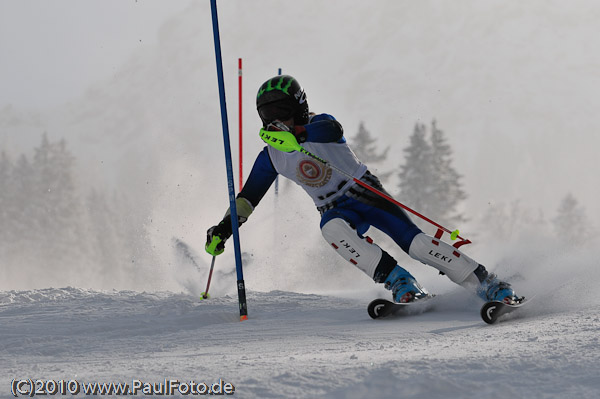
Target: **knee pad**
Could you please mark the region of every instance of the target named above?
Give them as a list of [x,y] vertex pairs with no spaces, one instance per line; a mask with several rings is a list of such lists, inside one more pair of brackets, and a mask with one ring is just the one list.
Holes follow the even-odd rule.
[[446,275],[449,279],[458,284],[463,283],[469,276],[479,265],[479,264],[452,246],[423,233],[420,233],[414,237],[409,249],[409,254],[412,258],[437,269]]
[[344,220],[340,218],[334,218],[323,225],[321,229],[324,238],[342,257],[357,267],[377,282],[383,282],[389,273],[396,266],[396,261],[388,254],[377,245],[373,241],[370,237],[362,237]]

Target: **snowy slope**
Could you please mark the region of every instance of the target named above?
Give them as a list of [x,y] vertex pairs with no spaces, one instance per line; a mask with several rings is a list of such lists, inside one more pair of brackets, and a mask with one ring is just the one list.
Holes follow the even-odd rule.
[[166,378],[211,383],[222,379],[235,385],[235,398],[307,398],[324,397],[347,398],[385,397],[418,398],[597,398],[600,391],[599,360],[600,305],[594,304],[567,311],[550,311],[538,295],[524,317],[488,327],[478,317],[479,303],[462,291],[444,295],[437,308],[431,312],[402,319],[373,321],[364,310],[369,299],[352,299],[278,291],[248,293],[249,321],[238,322],[237,298],[228,296],[202,301],[193,296],[166,292],[100,291],[66,288],[0,292],[0,374],[2,378],[0,397],[10,397],[10,382],[13,378],[76,379],[82,382],[131,382],[134,378],[147,382],[162,382]]

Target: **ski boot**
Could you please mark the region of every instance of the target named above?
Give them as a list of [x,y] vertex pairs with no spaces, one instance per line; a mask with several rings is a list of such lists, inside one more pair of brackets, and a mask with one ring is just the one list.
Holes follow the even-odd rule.
[[510,284],[502,281],[493,273],[489,273],[487,277],[482,281],[477,293],[485,302],[498,301],[512,305],[522,302],[525,297],[521,298],[516,295]]
[[384,287],[392,292],[393,301],[399,303],[408,303],[428,297],[429,293],[424,289],[408,271],[398,265],[393,269],[384,282]]

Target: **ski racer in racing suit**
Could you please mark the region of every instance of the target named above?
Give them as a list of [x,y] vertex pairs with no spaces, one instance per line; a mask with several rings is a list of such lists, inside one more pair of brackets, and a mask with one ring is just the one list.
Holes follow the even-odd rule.
[[[337,253],[390,291],[395,302],[406,303],[420,300],[430,295],[405,268],[400,266],[394,258],[364,233],[372,226],[389,236],[410,257],[435,268],[454,282],[476,292],[484,301],[497,300],[512,304],[519,300],[511,286],[487,271],[485,267],[454,247],[421,231],[402,208],[356,183],[349,175],[388,195],[378,179],[355,155],[346,142],[341,124],[331,115],[309,113],[305,92],[296,79],[285,74],[268,79],[257,92],[257,109],[266,131],[290,131],[305,149],[348,173],[342,174],[327,165],[299,151],[284,152],[268,145],[259,153],[249,176],[236,200],[239,226],[245,222],[266,193],[278,175],[282,175],[300,185],[312,199],[321,215],[320,228],[324,239]],[[215,256],[223,252],[225,241],[233,234],[229,209],[221,222],[207,230],[206,251]]]

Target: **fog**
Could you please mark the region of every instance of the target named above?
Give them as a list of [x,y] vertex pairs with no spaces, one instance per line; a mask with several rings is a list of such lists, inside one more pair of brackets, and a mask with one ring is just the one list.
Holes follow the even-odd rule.
[[[311,111],[332,113],[343,125],[347,136],[355,135],[360,121],[391,150],[383,170],[399,169],[415,123],[436,120],[454,149],[454,165],[461,175],[468,196],[463,208],[470,221],[460,229],[477,244],[466,250],[486,264],[505,265],[504,273],[517,273],[517,265],[534,265],[521,274],[531,278],[547,264],[549,249],[559,252],[550,263],[575,257],[581,270],[592,270],[593,257],[578,250],[558,250],[561,240],[547,238],[547,230],[521,229],[499,239],[483,218],[491,208],[514,206],[517,200],[523,212],[552,218],[562,198],[569,192],[580,202],[593,225],[600,226],[596,153],[599,143],[600,38],[597,33],[600,5],[594,1],[459,1],[294,2],[237,0],[218,2],[225,78],[233,153],[237,155],[237,59],[244,59],[244,169],[246,177],[262,144],[257,135],[260,122],[254,109],[255,92],[262,82],[281,70],[296,77],[306,90]],[[109,1],[8,1],[0,3],[0,149],[14,155],[31,153],[45,131],[54,140],[65,138],[77,161],[80,183],[86,187],[104,187],[126,193],[146,213],[156,258],[145,279],[124,283],[131,288],[200,290],[205,278],[172,255],[172,237],[179,237],[201,251],[206,229],[220,220],[228,204],[209,2]],[[268,194],[242,230],[242,245],[248,264],[248,285],[251,289],[342,290],[370,285],[367,278],[335,258],[322,255],[317,213],[308,197],[290,184],[282,184],[281,195]],[[448,287],[429,270],[415,273],[441,291]],[[2,289],[27,288],[31,284],[17,275],[3,283]],[[224,271],[233,269],[233,248],[216,262]],[[55,285],[73,284],[68,275],[51,281]],[[200,268],[205,268],[211,259],[199,250]],[[226,292],[232,287],[217,282],[214,289]],[[397,180],[387,184],[389,192],[396,192]],[[564,277],[561,271],[553,282],[557,284]]]

